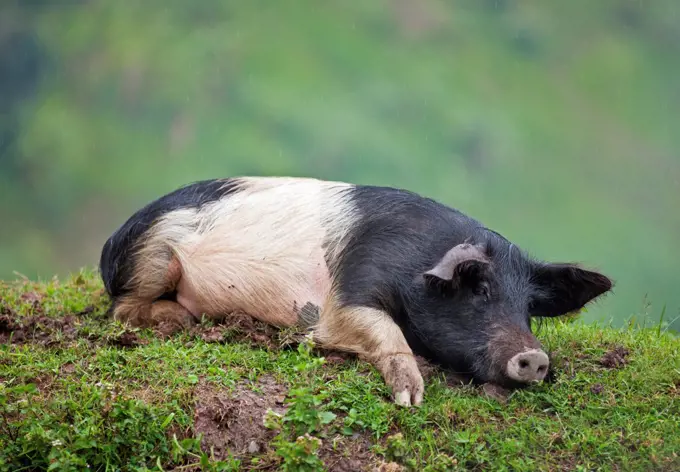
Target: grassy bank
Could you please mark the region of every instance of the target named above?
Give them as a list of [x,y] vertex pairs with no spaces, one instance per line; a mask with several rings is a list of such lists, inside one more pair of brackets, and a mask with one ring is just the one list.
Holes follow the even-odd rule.
[[550,351],[555,367],[552,382],[510,394],[497,389],[457,384],[454,378],[423,363],[427,384],[424,405],[409,410],[394,406],[378,374],[371,366],[351,357],[313,350],[293,331],[277,331],[240,315],[222,325],[205,324],[187,332],[175,332],[167,326],[155,332],[127,330],[106,317],[107,301],[95,272],[82,272],[65,281],[0,283],[0,470],[369,470],[680,470],[680,341],[659,327],[614,329],[567,322],[542,326],[538,335]]

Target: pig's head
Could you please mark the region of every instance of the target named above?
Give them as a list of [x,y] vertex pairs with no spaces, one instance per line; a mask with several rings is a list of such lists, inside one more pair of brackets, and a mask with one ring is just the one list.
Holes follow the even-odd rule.
[[506,242],[494,239],[480,244],[461,244],[452,248],[438,261],[418,277],[414,287],[410,317],[412,330],[435,360],[460,372],[466,372],[479,382],[490,382],[513,388],[524,386],[544,380],[549,370],[549,359],[531,329],[531,317],[554,317],[580,310],[588,303],[611,289],[613,283],[605,275],[570,264],[539,262],[528,258],[517,248]]

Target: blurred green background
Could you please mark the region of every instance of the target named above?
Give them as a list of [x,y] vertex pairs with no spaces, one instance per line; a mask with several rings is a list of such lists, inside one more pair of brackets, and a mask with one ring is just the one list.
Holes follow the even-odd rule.
[[131,213],[151,199],[191,180],[229,175],[293,175],[406,187],[470,213],[540,258],[581,262],[604,271],[617,281],[616,292],[584,314],[590,320],[614,318],[617,325],[636,314],[658,320],[663,310],[668,321],[680,316],[680,7],[678,0],[606,0],[308,1],[146,0],[142,2],[105,0],[39,1],[5,0],[0,7],[0,278],[13,279],[18,272],[32,278],[47,278],[97,264],[101,244]]

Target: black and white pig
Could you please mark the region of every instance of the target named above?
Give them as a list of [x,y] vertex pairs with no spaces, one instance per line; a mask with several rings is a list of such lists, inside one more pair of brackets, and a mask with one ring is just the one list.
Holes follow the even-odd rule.
[[240,177],[202,181],[178,189],[141,208],[104,243],[99,267],[107,291],[111,297],[114,318],[135,326],[150,326],[163,321],[175,321],[187,326],[204,316],[218,318],[239,311],[275,326],[297,325],[310,330],[318,344],[327,348],[353,352],[372,363],[381,373],[398,405],[420,405],[425,388],[414,354],[469,375],[475,380],[515,388],[543,380],[549,368],[549,359],[531,330],[531,317],[553,317],[576,311],[612,288],[612,281],[604,275],[569,263],[551,263],[534,260],[502,236],[456,210],[407,190],[300,178],[276,177]]

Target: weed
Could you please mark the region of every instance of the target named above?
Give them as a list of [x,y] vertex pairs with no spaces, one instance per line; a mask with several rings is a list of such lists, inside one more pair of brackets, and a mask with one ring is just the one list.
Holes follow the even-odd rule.
[[[189,458],[197,461],[181,466],[176,469],[198,469],[205,472],[230,472],[240,470],[241,465],[241,461],[231,456],[226,460],[217,460],[201,450],[200,443],[202,438],[186,438],[180,441],[173,434],[172,453],[173,462],[178,463]],[[164,471],[159,457],[156,464],[159,470]]]
[[278,416],[269,412],[264,422],[268,427],[279,429],[280,433],[274,438],[273,444],[276,448],[276,454],[283,459],[282,470],[299,472],[323,470],[323,465],[318,456],[318,451],[321,445],[320,439],[309,434],[314,433],[320,433],[322,427],[332,422],[337,417],[334,413],[322,407],[323,402],[327,396],[327,392],[314,393],[314,385],[313,373],[324,364],[324,357],[312,357],[313,341],[308,337],[298,345],[300,360],[295,366],[295,371],[299,373],[294,387],[290,390],[287,402],[288,408],[283,416]]

